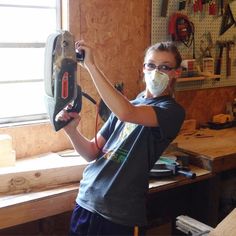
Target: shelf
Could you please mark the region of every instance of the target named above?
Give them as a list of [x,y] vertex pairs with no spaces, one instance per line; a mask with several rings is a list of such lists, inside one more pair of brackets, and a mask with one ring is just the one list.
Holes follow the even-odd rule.
[[177,79],[178,84],[180,82],[196,81],[208,79],[216,79],[221,77],[221,75],[199,75],[201,76],[189,77],[182,77]]

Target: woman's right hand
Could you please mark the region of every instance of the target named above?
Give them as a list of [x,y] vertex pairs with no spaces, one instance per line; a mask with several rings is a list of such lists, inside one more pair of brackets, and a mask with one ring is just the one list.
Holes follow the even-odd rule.
[[81,118],[79,114],[76,112],[68,112],[68,108],[69,110],[71,107],[71,105],[69,105],[61,111],[56,115],[56,121],[60,120],[61,121],[65,121],[65,122],[71,119],[73,119],[64,127],[63,128],[67,134],[68,133],[75,132],[77,127],[79,124]]

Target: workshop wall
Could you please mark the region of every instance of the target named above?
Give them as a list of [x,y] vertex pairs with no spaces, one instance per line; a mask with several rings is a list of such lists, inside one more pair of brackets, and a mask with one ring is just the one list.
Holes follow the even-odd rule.
[[[167,40],[171,39],[167,32],[167,18],[163,18],[157,17],[160,12],[159,8],[162,1],[129,1],[115,1],[111,2],[94,0],[90,1],[80,1],[70,0],[70,28],[77,39],[85,39],[92,47],[96,48],[95,53],[100,67],[104,72],[112,83],[124,82],[124,94],[130,99],[135,97],[142,89],[142,68],[143,52],[150,42],[150,33],[152,43],[156,37],[157,41]],[[201,90],[196,89],[176,92],[176,99],[186,108],[186,119],[196,119],[198,125],[211,120],[213,115],[225,112],[227,102],[232,102],[236,95],[236,86],[230,87],[220,87]],[[208,32],[205,27],[207,24],[210,30],[213,22],[215,31],[213,35],[214,42],[218,40],[216,31],[219,30],[221,22],[219,18],[216,22],[213,16],[206,16],[205,21],[201,20],[200,14],[194,16],[196,22],[200,20],[196,31],[201,31],[196,33],[196,56],[199,57],[199,42],[204,40],[203,47],[207,45],[207,38],[204,32]],[[94,115],[95,110],[94,106],[85,101],[82,115],[87,118],[85,124],[82,123],[82,132],[90,136],[94,134]],[[99,101],[99,97],[86,71],[80,70],[78,76],[83,89]],[[179,45],[180,50],[185,59],[192,56],[192,48],[187,48],[183,45]],[[167,10],[167,16],[177,8],[177,1],[169,1],[170,6]],[[220,40],[225,40],[228,38],[233,40],[235,29],[230,29]],[[157,20],[155,24],[156,33],[153,33],[153,22],[152,15],[156,14]],[[224,50],[222,66],[222,74],[225,75],[225,52]],[[235,47],[232,47],[230,54],[232,58],[232,62],[235,60]],[[235,78],[236,68],[234,64],[232,64],[232,78]],[[216,53],[216,49],[211,49],[212,55]],[[192,12],[184,12],[192,16]],[[73,9],[80,9],[77,12]],[[78,21],[78,25],[73,23]],[[152,4],[156,2],[157,6]],[[88,13],[93,12],[93,14]]]
[[[124,93],[129,98],[135,97],[142,89],[142,70],[143,50],[150,44],[151,24],[151,0],[88,0],[90,1],[69,0],[69,6],[70,14],[69,18],[70,24],[70,29],[77,39],[83,39],[96,49],[95,53],[100,67],[104,72],[112,83],[124,82]],[[16,147],[18,157],[22,157],[39,154],[43,152],[60,150],[71,147],[63,132],[55,133],[52,129],[49,124],[37,124],[11,128],[1,128],[0,133],[8,133],[13,136],[13,146]],[[236,87],[225,87],[223,88],[218,88],[199,90],[180,91],[176,92],[176,99],[185,107],[187,114],[187,119],[193,118],[202,123],[209,120],[213,115],[224,111],[226,102],[231,101],[236,95]],[[21,233],[25,235],[52,235],[52,231],[56,235],[67,235],[70,213],[65,214],[11,228],[4,230],[1,235],[14,235],[14,233]],[[85,100],[83,106],[83,113],[82,132],[86,135],[93,136],[94,132],[95,115],[95,107]],[[79,81],[84,91],[99,101],[99,97],[87,73],[83,69],[79,69]]]
[[[100,0],[92,0],[86,1],[70,0],[69,27],[70,31],[74,34],[75,39],[84,39],[94,50],[96,60],[98,65],[105,74],[112,84],[120,83],[124,83],[124,94],[130,99],[134,98],[143,87],[142,76],[143,78],[142,69],[144,51],[150,43],[150,35],[151,29],[150,25],[151,17],[151,0],[118,0],[114,1]],[[82,112],[81,129],[84,134],[91,137],[94,135],[95,117],[95,109],[94,105],[84,100],[84,104]],[[86,71],[80,68],[78,72],[78,78],[83,90],[99,102],[100,98],[92,82],[90,77]]]
[[[152,0],[152,42],[153,43],[163,40],[171,40],[175,38],[176,43],[184,59],[196,59],[196,63],[202,70],[203,58],[210,56],[216,61],[221,57],[221,69],[217,74],[221,74],[221,80],[211,85],[212,87],[217,86],[221,87],[226,86],[231,84],[236,85],[235,79],[236,69],[236,45],[235,47],[236,39],[236,29],[234,26],[236,23],[236,19],[234,20],[232,13],[236,11],[236,1],[223,0],[225,6],[222,8],[218,6],[218,1],[210,1],[210,3],[199,5],[201,1],[181,1],[185,3],[185,8],[181,10],[178,10],[179,6],[179,1],[175,1],[171,0],[167,1]],[[175,24],[173,16],[177,14],[185,18],[188,22]],[[182,42],[176,38],[184,37],[184,33],[185,29],[189,33],[189,37]],[[191,88],[198,88],[197,84],[205,85],[201,83],[206,81],[196,81],[196,83],[191,83]],[[165,13],[165,16],[162,16],[163,9],[163,5],[168,3]],[[228,63],[230,72],[225,71]],[[170,22],[174,29],[170,30]],[[222,56],[220,56],[220,47],[222,50]],[[228,54],[228,58],[232,61],[227,61],[227,52]],[[214,11],[210,9],[214,7]],[[190,22],[191,25],[186,24]]]
[[0,134],[9,134],[12,138],[12,144],[13,148],[16,152],[17,159],[38,155],[43,153],[54,152],[60,151],[73,148],[69,140],[66,136],[63,130],[58,131],[60,132],[55,132],[50,124],[46,123],[38,123],[40,124],[28,125],[23,125],[8,127],[0,128]]
[[[96,58],[100,67],[113,84],[123,82],[124,83],[124,93],[130,99],[134,98],[143,88],[143,83],[142,83],[142,62],[145,48],[151,43],[152,0],[126,0],[106,1],[106,0],[99,0],[79,1],[78,0],[69,0],[69,26],[76,39],[84,39],[95,49]],[[63,131],[55,133],[49,124],[33,124],[32,125],[0,128],[0,133],[10,134],[13,138],[13,147],[16,150],[17,158],[28,157],[50,151],[57,151],[72,147]],[[212,88],[203,90],[176,91],[176,98],[186,108],[186,119],[196,119],[198,123],[203,123],[211,120],[212,116],[225,111],[225,106],[227,102],[232,102],[236,95],[236,89],[235,86],[233,87]],[[89,137],[92,137],[94,135],[95,111],[96,110],[95,106],[84,99],[82,112],[83,120],[82,120],[82,132]],[[91,80],[86,71],[80,68],[78,72],[78,78],[83,90],[95,98],[99,103],[100,97],[98,95]],[[160,40],[164,40],[167,36],[165,32],[163,32],[163,26],[164,26],[163,19],[160,21],[163,25],[162,28],[159,29]],[[232,60],[234,60],[236,54],[232,54]],[[176,1],[171,1],[177,3]]]
[[[114,1],[100,0],[91,0],[87,1],[69,0],[69,21],[70,29],[76,39],[83,39],[94,48],[98,64],[113,84],[123,82],[125,95],[129,98],[133,98],[142,88],[142,67],[144,50],[150,43],[151,0],[118,0]],[[53,151],[59,151],[72,147],[68,139],[65,135],[63,131],[55,132],[49,124],[41,123],[43,124],[37,124],[0,128],[0,133],[11,135],[13,140],[13,146],[16,151],[17,158],[27,157]],[[96,109],[94,105],[83,98],[82,123],[82,132],[89,137],[93,137],[95,126],[95,115]],[[91,96],[98,102],[101,100],[87,72],[83,69],[79,68],[78,73],[78,78],[83,90]]]
[[[236,96],[236,56],[236,29],[233,24],[226,27],[229,23],[234,21],[231,16],[226,16],[230,18],[226,22],[222,23],[226,13],[226,9],[227,3],[234,1],[222,1],[226,5],[222,8],[218,5],[220,1],[211,1],[203,5],[202,8],[197,4],[203,1],[175,1],[173,0],[166,1],[152,0],[152,43],[155,43],[159,41],[172,40],[172,38],[168,30],[170,19],[173,14],[178,13],[187,16],[188,20],[193,23],[194,27],[195,48],[194,52],[196,61],[200,69],[202,69],[202,60],[207,52],[209,52],[215,61],[219,58],[219,46],[218,42],[223,43],[230,42],[229,58],[231,59],[231,63],[230,67],[231,73],[229,76],[226,69],[227,65],[226,57],[227,51],[226,45],[224,45],[221,64],[221,79],[215,80],[211,78],[200,80],[177,83],[176,88],[176,99],[186,108],[186,119],[196,119],[198,125],[211,120],[212,116],[226,111],[226,103],[233,101]],[[176,42],[177,45],[184,59],[193,59],[193,43],[188,47],[181,42]],[[235,0],[233,5],[231,4],[231,10],[235,16],[236,8]],[[179,10],[179,3],[183,4],[185,2],[185,9]],[[224,30],[228,28],[222,35],[220,30]]]
[[186,119],[196,119],[198,126],[212,120],[213,115],[214,115],[226,112],[226,103],[231,102],[236,98],[236,87],[225,87],[223,88],[216,88],[212,89],[196,90],[182,91],[176,92],[176,98],[184,107],[186,111]]

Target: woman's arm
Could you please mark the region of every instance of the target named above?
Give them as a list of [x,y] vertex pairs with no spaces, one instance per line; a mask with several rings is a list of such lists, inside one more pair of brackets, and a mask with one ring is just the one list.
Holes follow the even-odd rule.
[[73,119],[68,125],[64,127],[64,130],[69,138],[72,144],[75,149],[83,158],[89,162],[95,160],[98,156],[98,155],[101,151],[100,149],[103,147],[106,141],[102,136],[98,134],[97,137],[97,144],[94,137],[91,141],[88,139],[81,134],[77,128],[77,125],[78,127],[80,121],[80,117],[78,113],[72,112],[68,113],[65,109],[64,111],[59,114],[61,115],[58,115],[57,119],[66,121],[71,118],[73,118]]
[[120,120],[128,122],[135,123],[147,126],[157,126],[158,124],[157,118],[155,112],[151,106],[144,105],[136,106],[130,103],[128,99],[115,89],[106,77],[101,71],[96,64],[91,49],[82,41],[76,43],[76,50],[85,50],[85,56],[84,63],[81,65],[87,69],[101,97],[109,108]]

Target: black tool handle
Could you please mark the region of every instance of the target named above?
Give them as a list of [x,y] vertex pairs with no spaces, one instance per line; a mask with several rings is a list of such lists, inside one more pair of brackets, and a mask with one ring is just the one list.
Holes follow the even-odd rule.
[[85,57],[85,51],[83,50],[79,50],[81,51],[77,51],[76,54],[76,58],[78,62],[83,62]]
[[73,108],[71,108],[66,111],[71,112],[75,112],[79,113],[81,110],[81,101],[82,103],[81,98],[81,92],[80,90],[80,94],[78,94],[74,101],[74,103],[72,107]]
[[179,11],[184,10],[186,6],[186,0],[180,0],[179,3]]
[[231,60],[230,56],[231,44],[229,40],[227,43],[226,41],[226,76],[230,76],[231,74]]
[[160,16],[162,17],[166,17],[167,15],[168,8],[169,0],[162,0],[161,12]]
[[216,61],[216,66],[215,73],[220,75],[221,73],[221,66],[222,60],[223,50],[224,46],[220,44],[219,45],[219,53],[218,57]]
[[[73,104],[72,108],[68,109],[67,112],[75,112],[79,113],[81,111],[82,105],[82,96],[81,87],[79,86],[77,86],[77,96],[74,101]],[[66,121],[64,121],[58,120],[54,122],[55,130],[58,131],[64,127],[68,124],[74,119],[72,118]]]

